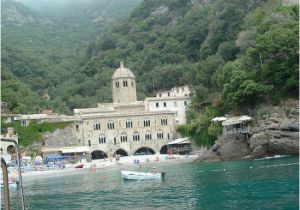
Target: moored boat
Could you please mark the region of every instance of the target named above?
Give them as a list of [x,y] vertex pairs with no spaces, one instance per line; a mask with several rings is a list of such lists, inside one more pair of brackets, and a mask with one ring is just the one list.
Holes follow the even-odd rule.
[[83,168],[84,164],[82,163],[78,163],[80,164],[75,165],[75,168]]
[[[9,188],[17,188],[19,183],[17,182],[10,181],[8,182]],[[0,185],[2,189],[4,186],[3,182],[1,180],[1,184]]]
[[130,180],[142,180],[159,179],[163,179],[165,174],[165,172],[151,173],[150,172],[146,173],[141,172],[127,171],[121,171],[122,177],[123,179]]

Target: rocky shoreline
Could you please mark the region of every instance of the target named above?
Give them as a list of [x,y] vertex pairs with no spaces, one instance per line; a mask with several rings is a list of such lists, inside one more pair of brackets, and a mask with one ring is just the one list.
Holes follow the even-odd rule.
[[262,106],[255,111],[255,115],[251,131],[251,134],[249,139],[242,135],[234,135],[220,136],[213,146],[209,149],[202,152],[196,161],[203,162],[220,161],[233,160],[254,159],[277,155],[288,155],[299,156],[299,100],[290,99],[283,102],[278,106]]

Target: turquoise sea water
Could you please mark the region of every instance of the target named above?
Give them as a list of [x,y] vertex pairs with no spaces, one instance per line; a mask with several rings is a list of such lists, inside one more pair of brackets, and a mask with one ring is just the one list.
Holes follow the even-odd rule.
[[[225,209],[298,209],[299,201],[299,159],[292,157],[285,158],[245,161],[238,161],[207,163],[169,163],[155,164],[167,173],[164,181],[122,181],[120,171],[126,169],[140,171],[147,171],[151,168],[151,164],[140,168],[132,166],[125,168],[98,169],[96,173],[86,170],[64,176],[56,175],[52,177],[37,177],[30,179],[24,179],[25,198],[28,209],[41,210],[47,209],[60,210],[73,209],[71,210],[105,209]],[[17,190],[11,190],[12,209],[20,209],[20,203]]]

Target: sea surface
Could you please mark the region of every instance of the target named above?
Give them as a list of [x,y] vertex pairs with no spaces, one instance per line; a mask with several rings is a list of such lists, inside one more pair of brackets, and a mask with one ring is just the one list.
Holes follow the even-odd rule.
[[[218,210],[227,209],[271,209],[299,209],[299,159],[294,157],[244,161],[238,161],[207,163],[167,163],[155,164],[156,167],[166,172],[165,181],[123,181],[119,172],[123,169],[147,172],[154,165],[150,164],[142,167],[133,166],[105,169],[99,169],[95,172],[84,170],[65,175],[58,174],[24,179],[25,202],[28,209],[39,210],[62,210],[135,209],[167,209],[214,209]],[[12,209],[21,209],[20,202],[17,189],[10,189]]]

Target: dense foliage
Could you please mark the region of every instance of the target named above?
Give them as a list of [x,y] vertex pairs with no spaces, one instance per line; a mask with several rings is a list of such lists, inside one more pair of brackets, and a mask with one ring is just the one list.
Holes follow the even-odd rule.
[[47,108],[52,108],[57,112],[70,114],[74,107],[78,107],[78,102],[82,106],[89,106],[98,102],[91,97],[88,100],[84,99],[79,100],[77,96],[82,92],[86,91],[85,87],[81,87],[81,77],[75,84],[72,80],[78,69],[78,61],[84,54],[89,42],[95,39],[116,21],[128,15],[141,0],[126,0],[122,1],[110,0],[98,0],[76,1],[58,1],[55,3],[51,1],[43,7],[36,8],[38,4],[42,5],[46,2],[31,1],[35,5],[30,5],[30,1],[24,2],[38,10],[33,11],[23,5],[12,0],[7,0],[2,2],[1,22],[2,28],[1,68],[2,72],[1,84],[2,94],[2,101],[7,102],[10,110],[16,113],[37,113],[41,110]]
[[4,123],[1,119],[1,123],[2,127],[14,127],[15,131],[15,132],[18,136],[19,145],[26,146],[30,145],[36,142],[41,142],[44,138],[42,134],[44,132],[52,132],[56,130],[57,129],[63,129],[73,124],[73,122],[51,122],[37,123],[36,121],[32,121],[28,126],[23,126],[18,122],[12,124],[8,124]]
[[[39,58],[32,56],[30,47],[17,50],[9,50],[12,44],[4,45],[5,70],[9,83],[3,82],[2,86],[7,92],[3,99],[9,102],[11,110],[20,112],[23,110],[20,104],[33,108],[29,103],[34,103],[37,108],[45,104],[62,112],[75,108],[91,106],[97,102],[107,102],[111,100],[110,79],[122,59],[126,65],[136,74],[138,98],[142,99],[158,90],[168,89],[172,87],[187,84],[193,85],[195,93],[189,116],[190,124],[177,128],[182,134],[191,136],[201,145],[211,145],[220,129],[216,125],[212,125],[209,119],[216,115],[253,106],[263,100],[277,102],[280,97],[288,95],[298,96],[299,83],[298,42],[299,23],[298,16],[299,9],[297,5],[282,5],[282,1],[250,0],[220,0],[216,1],[198,0],[145,0],[131,13],[130,17],[120,22],[109,31],[102,34],[90,44],[85,51],[81,50],[78,55],[84,54],[77,67],[75,60],[79,57],[66,51],[43,54],[41,51]],[[39,100],[34,94],[42,95],[45,91],[51,96],[51,101],[36,101],[21,99],[16,102],[9,100],[20,91],[17,86],[24,86],[24,91],[35,90],[27,96]],[[55,62],[63,63],[56,69]],[[40,62],[39,67],[45,65],[45,68],[34,68]],[[25,83],[18,83],[18,79]]]

